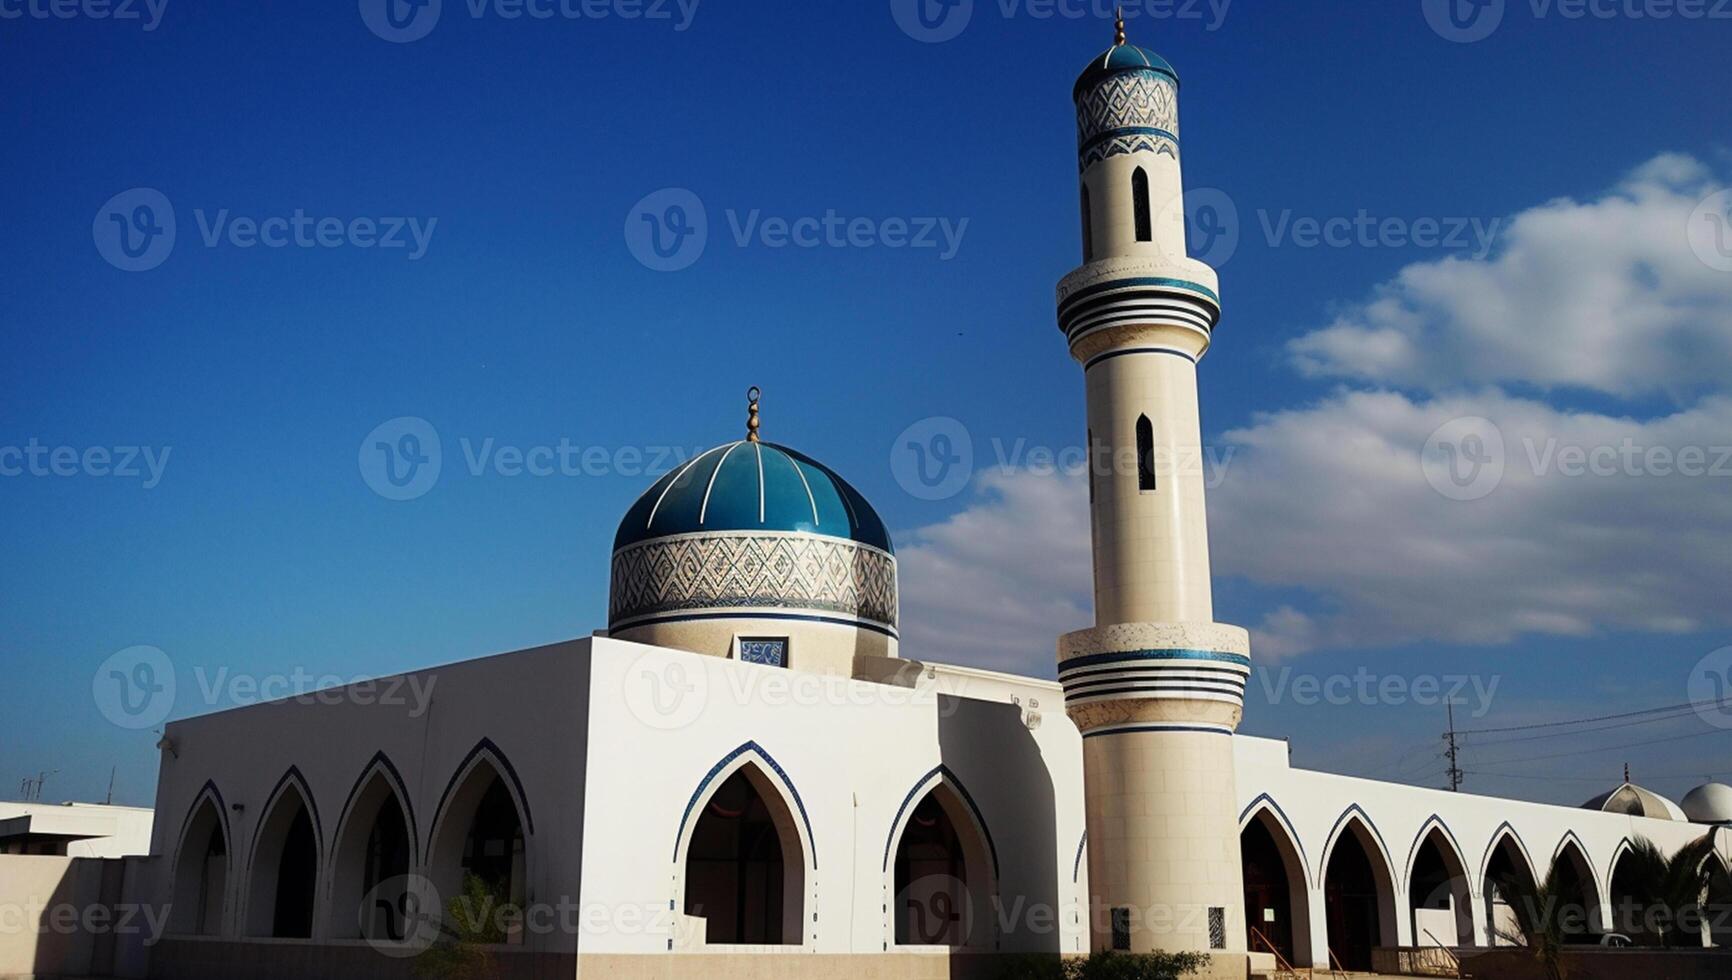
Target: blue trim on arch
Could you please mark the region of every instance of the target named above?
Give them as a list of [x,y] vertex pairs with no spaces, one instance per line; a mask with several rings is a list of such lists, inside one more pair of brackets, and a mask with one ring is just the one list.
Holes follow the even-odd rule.
[[1631,838],[1625,835],[1614,849],[1606,870],[1605,881],[1607,900],[1613,900],[1612,890],[1616,867],[1623,854],[1634,851],[1634,844]]
[[1271,794],[1264,792],[1257,797],[1241,811],[1238,821],[1241,834],[1248,824],[1249,819],[1254,816],[1260,804],[1267,804],[1267,808],[1277,817],[1300,856],[1303,876],[1307,882],[1311,878],[1308,857],[1301,838],[1288,816]]
[[1470,872],[1465,862],[1465,855],[1458,840],[1439,814],[1435,813],[1424,820],[1410,847],[1402,880],[1403,892],[1409,891],[1407,885],[1410,881],[1418,847],[1434,824],[1441,829],[1449,841],[1462,868],[1464,878],[1467,878],[1470,893],[1473,889],[1473,880],[1469,877]]
[[1502,834],[1506,831],[1515,842],[1518,850],[1522,856],[1528,871],[1530,882],[1536,883],[1540,880],[1538,870],[1535,865],[1531,853],[1518,833],[1508,821],[1503,821],[1491,834],[1479,867],[1479,879],[1480,891],[1484,889],[1491,855],[1498,846]]
[[807,810],[797,788],[781,765],[755,741],[749,740],[730,752],[710,768],[690,797],[681,818],[674,845],[672,860],[678,862],[681,842],[684,838],[684,832],[693,812],[709,784],[718,776],[721,771],[742,755],[752,753],[768,765],[793,798],[801,819],[805,826],[812,853],[811,858],[813,870],[818,868],[816,841]]
[[939,781],[948,781],[968,806],[986,841],[992,861],[995,880],[1000,874],[1000,865],[997,849],[989,827],[980,808],[958,776],[947,766],[941,764],[922,776],[905,796],[894,817],[887,836],[881,870],[887,872],[891,849],[897,839],[897,831],[902,822],[903,816],[918,795],[937,777]]
[[1554,864],[1563,853],[1567,845],[1573,845],[1592,878],[1596,893],[1595,898],[1596,903],[1605,903],[1608,899],[1609,883],[1599,881],[1597,870],[1593,866],[1589,851],[1573,830],[1566,830],[1552,852],[1551,860]]
[[1079,841],[1073,866],[1073,884],[1077,884],[1080,879],[1080,868],[1088,838],[1087,830],[1085,829]]
[[483,737],[457,765],[440,796],[430,828],[430,844],[439,826],[446,805],[459,780],[474,760],[484,752],[490,754],[496,764],[495,768],[510,780],[516,792],[526,833],[532,835],[534,831],[533,815],[528,798],[518,774],[509,759],[490,738]]
[[1404,887],[1397,890],[1398,883],[1393,880],[1395,874],[1392,857],[1381,832],[1365,810],[1357,802],[1348,806],[1337,819],[1326,839],[1324,850],[1321,856],[1317,879],[1318,887],[1322,886],[1334,845],[1339,840],[1339,833],[1350,818],[1357,814],[1359,819],[1371,832],[1383,855],[1386,869],[1391,878],[1392,896],[1406,892]]
[[[404,809],[412,848],[411,863],[418,863],[419,851],[419,833],[413,807],[413,801],[399,771],[384,751],[380,750],[374,754],[364,766],[351,788],[340,811],[336,831],[340,835],[349,816],[355,799],[377,767],[382,768],[388,777],[387,781],[394,784],[397,795]],[[334,851],[340,842],[333,839]]]
[[260,835],[266,822],[275,811],[285,787],[292,782],[296,787],[313,821],[319,856],[323,859],[325,842],[320,817],[315,798],[303,775],[295,765],[291,765],[266,797],[266,803],[252,835],[246,859],[246,868],[251,869]]
[[216,808],[224,839],[225,851],[232,862],[235,857],[235,846],[228,817],[228,809],[220,791],[213,779],[207,779],[196,794],[183,819],[176,845],[175,857],[178,863],[180,849],[185,845],[185,836],[192,820],[196,815],[208,792]]

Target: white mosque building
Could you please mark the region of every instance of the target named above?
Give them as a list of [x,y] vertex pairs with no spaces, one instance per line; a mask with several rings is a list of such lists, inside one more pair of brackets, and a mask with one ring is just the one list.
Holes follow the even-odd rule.
[[[1641,838],[1670,853],[1732,821],[1732,788],[1705,786],[1679,805],[1627,784],[1579,809],[1441,791],[1292,768],[1286,742],[1236,735],[1253,654],[1246,631],[1214,621],[1203,479],[1180,461],[1200,453],[1197,377],[1223,308],[1216,272],[1186,255],[1176,70],[1156,54],[1125,42],[1119,39],[1075,83],[1084,263],[1058,285],[1058,323],[1083,376],[1089,432],[1096,627],[1055,639],[1058,682],[925,662],[900,644],[895,547],[870,502],[814,457],[760,439],[755,401],[744,440],[716,447],[659,480],[622,518],[614,547],[608,629],[570,642],[440,667],[319,698],[240,708],[167,726],[152,839],[155,896],[173,909],[148,967],[158,977],[404,977],[435,932],[426,916],[477,880],[525,910],[485,940],[503,976],[644,978],[989,976],[1004,954],[1070,955],[1110,949],[1202,952],[1207,978],[1299,968],[1367,970],[1415,949],[1509,944],[1510,902],[1560,860],[1567,890],[1590,915],[1582,942],[1615,930],[1612,910],[1630,891],[1622,861]],[[390,698],[390,691],[431,690],[425,703]],[[1714,859],[1732,865],[1732,841],[1716,840]]]

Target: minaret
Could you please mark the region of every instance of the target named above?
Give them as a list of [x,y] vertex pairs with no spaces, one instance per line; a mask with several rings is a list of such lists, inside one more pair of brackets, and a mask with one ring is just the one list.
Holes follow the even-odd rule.
[[1115,44],[1084,71],[1073,92],[1078,118],[1084,264],[1059,283],[1058,316],[1072,355],[1084,368],[1087,397],[1096,627],[1061,637],[1058,654],[1068,713],[1083,733],[1093,947],[1099,949],[1194,951],[1211,954],[1206,976],[1244,977],[1246,941],[1232,743],[1249,671],[1249,637],[1245,630],[1213,622],[1196,366],[1207,351],[1221,311],[1216,272],[1187,255],[1177,113],[1178,75],[1163,58],[1127,42],[1121,18]]

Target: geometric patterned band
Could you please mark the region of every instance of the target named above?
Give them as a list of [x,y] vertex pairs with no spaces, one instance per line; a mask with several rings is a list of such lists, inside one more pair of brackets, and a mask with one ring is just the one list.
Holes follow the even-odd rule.
[[651,619],[684,618],[743,610],[777,610],[872,626],[894,637],[898,616],[897,570],[894,556],[862,543],[800,532],[698,533],[655,539],[627,547],[613,556],[609,619],[610,630]]

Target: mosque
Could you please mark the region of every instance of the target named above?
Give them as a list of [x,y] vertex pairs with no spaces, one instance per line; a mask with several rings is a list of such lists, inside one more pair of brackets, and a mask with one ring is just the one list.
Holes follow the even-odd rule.
[[[1616,931],[1613,910],[1633,893],[1625,855],[1644,837],[1668,852],[1715,833],[1714,859],[1731,865],[1732,788],[1704,786],[1679,805],[1627,783],[1577,809],[1448,792],[1293,768],[1285,741],[1235,735],[1253,655],[1246,630],[1214,621],[1203,479],[1173,462],[1201,450],[1197,375],[1223,310],[1216,271],[1186,255],[1176,70],[1126,38],[1090,62],[1075,84],[1083,263],[1058,284],[1057,322],[1082,373],[1087,409],[1096,626],[1056,638],[1057,682],[922,661],[900,646],[897,559],[890,533],[863,495],[812,456],[762,439],[754,399],[743,439],[708,450],[653,484],[622,518],[614,544],[607,628],[585,638],[409,674],[429,703],[398,703],[373,686],[176,721],[165,730],[152,846],[155,896],[172,909],[149,963],[155,977],[407,977],[459,894],[520,908],[461,935],[493,955],[502,976],[939,978],[1012,954],[1070,955],[1105,950],[1200,952],[1204,977],[1397,967],[1427,952],[1515,943],[1512,904],[1557,862],[1567,896],[1588,912],[1582,943]],[[1699,930],[1703,946],[1732,941],[1719,925]]]

